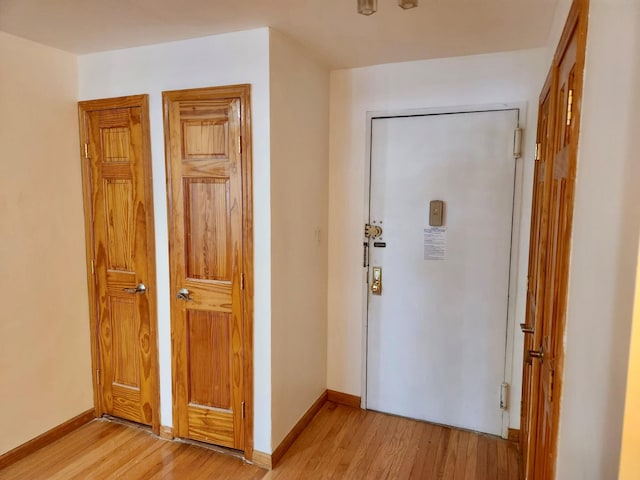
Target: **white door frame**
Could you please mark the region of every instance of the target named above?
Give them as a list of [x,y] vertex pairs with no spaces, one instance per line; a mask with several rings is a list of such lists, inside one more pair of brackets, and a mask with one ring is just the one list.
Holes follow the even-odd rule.
[[[506,337],[505,342],[504,380],[510,387],[508,392],[507,407],[502,413],[502,438],[508,438],[508,431],[510,427],[510,413],[513,395],[512,388],[513,355],[514,343],[515,319],[520,232],[520,221],[522,206],[524,155],[517,159],[513,158],[516,163],[514,178],[514,191],[512,223],[511,245]],[[369,222],[370,206],[371,147],[372,143],[372,123],[374,119],[386,118],[497,111],[516,110],[518,115],[518,128],[524,129],[526,117],[526,103],[522,102],[493,104],[428,108],[381,111],[368,111],[366,117],[366,136],[364,181],[365,185],[364,212],[363,225]],[[367,371],[368,349],[368,268],[363,265],[361,298],[363,307],[362,336],[361,409],[367,409]],[[524,143],[524,134],[521,139]]]

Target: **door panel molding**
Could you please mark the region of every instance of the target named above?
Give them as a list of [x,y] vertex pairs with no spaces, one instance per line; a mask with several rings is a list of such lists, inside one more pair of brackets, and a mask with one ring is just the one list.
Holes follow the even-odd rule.
[[[101,374],[99,325],[100,321],[97,277],[94,273],[96,265],[94,218],[93,209],[93,192],[90,162],[90,146],[89,117],[92,113],[113,111],[110,120],[106,120],[103,126],[108,127],[109,121],[113,121],[114,128],[109,128],[101,140],[105,150],[104,168],[109,174],[110,191],[114,200],[123,201],[122,197],[128,190],[125,171],[129,168],[126,164],[130,141],[129,133],[115,125],[119,112],[128,109],[139,109],[140,115],[141,143],[140,148],[141,158],[137,159],[142,175],[141,183],[144,189],[144,214],[146,236],[139,239],[145,245],[146,259],[144,266],[146,273],[144,281],[147,289],[145,304],[149,319],[148,344],[149,378],[149,397],[147,402],[150,406],[151,427],[154,433],[160,434],[160,404],[157,339],[157,309],[154,220],[149,117],[148,94],[78,102],[79,138],[83,188],[86,263],[89,306],[92,376],[95,416],[99,417],[108,412],[107,402],[101,393]],[[133,252],[130,245],[119,243],[109,247],[111,260],[117,260],[118,266],[126,271]],[[125,385],[138,378],[139,373],[128,370],[131,366],[120,363],[118,367],[124,398],[133,394]],[[110,270],[107,274],[111,281],[120,282],[127,272],[113,274]],[[130,413],[130,404],[119,405],[120,411],[110,412],[116,415]],[[121,297],[126,302],[132,302],[132,297]],[[125,332],[120,332],[122,339],[128,338]],[[121,298],[115,294],[112,299]]]
[[[253,453],[253,255],[251,101],[250,84],[163,92],[168,211],[170,230],[169,240],[171,287],[171,313],[174,434],[242,449],[246,458],[251,460]],[[191,348],[186,347],[187,337],[206,338],[208,334],[215,339],[226,337],[233,340],[227,353],[216,352],[217,358],[224,354],[232,366],[240,354],[241,372],[217,370],[211,364],[205,369],[221,384],[236,385],[236,379],[241,378],[240,392],[233,388],[228,392],[214,389],[196,374],[190,382],[189,360],[207,356],[212,346],[194,342]],[[175,297],[178,288],[188,288],[190,298],[181,301]],[[208,224],[190,218],[192,212],[204,213]],[[216,220],[229,222],[224,228],[213,228]],[[239,313],[241,330],[237,332],[233,318]],[[220,428],[214,432],[205,425],[214,421]],[[241,401],[244,406],[244,419],[237,409]],[[183,266],[178,265],[177,257],[182,258]],[[238,351],[238,338],[242,344]]]

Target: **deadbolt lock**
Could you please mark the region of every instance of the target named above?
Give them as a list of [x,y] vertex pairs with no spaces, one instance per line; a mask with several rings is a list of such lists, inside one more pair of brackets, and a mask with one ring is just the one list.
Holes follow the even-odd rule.
[[371,285],[371,291],[373,295],[381,295],[382,291],[382,267],[373,267],[372,272],[373,281]]
[[365,227],[365,237],[373,239],[377,238],[381,236],[383,232],[381,227],[376,225],[372,225],[366,224]]

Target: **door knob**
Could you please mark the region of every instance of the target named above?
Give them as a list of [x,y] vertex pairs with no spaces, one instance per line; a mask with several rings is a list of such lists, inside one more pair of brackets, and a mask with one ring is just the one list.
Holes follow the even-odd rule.
[[146,291],[146,287],[143,283],[139,283],[136,287],[130,288],[123,288],[123,292],[124,291],[131,294],[145,293]]
[[544,352],[542,347],[538,350],[529,350],[528,353],[529,358],[534,358],[539,359],[542,364],[544,357]]
[[525,334],[532,334],[535,332],[534,328],[530,327],[526,327],[528,326],[524,323],[521,323],[520,325],[521,331]]
[[382,271],[381,267],[373,267],[373,281],[371,285],[371,291],[373,295],[381,295],[382,289]]
[[189,301],[194,300],[190,297],[189,292],[186,288],[183,288],[179,290],[177,294],[177,298],[182,300]]

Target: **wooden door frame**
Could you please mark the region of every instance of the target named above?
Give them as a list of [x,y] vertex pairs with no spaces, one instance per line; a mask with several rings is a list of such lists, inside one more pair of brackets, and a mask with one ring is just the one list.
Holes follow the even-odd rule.
[[[364,161],[364,210],[363,225],[369,222],[370,203],[371,153],[373,128],[372,123],[373,119],[403,117],[491,112],[516,110],[518,114],[518,128],[526,129],[527,113],[527,102],[506,102],[501,103],[408,109],[368,111],[366,117],[366,145]],[[522,211],[523,183],[521,179],[523,174],[523,157],[514,159],[515,164],[514,181],[514,197],[512,214],[511,257],[509,269],[509,277],[504,370],[503,380],[511,387],[513,378],[514,336],[516,312],[516,299],[518,267],[517,259],[519,255],[521,217]],[[369,268],[363,266],[361,300],[363,308],[361,337],[363,347],[361,355],[361,409],[367,409],[368,328],[368,305],[369,293],[368,276]],[[509,434],[509,420],[513,394],[510,390],[507,410],[503,410],[502,429],[502,438],[507,439]]]
[[[171,168],[169,126],[169,103],[175,101],[186,101],[240,98],[241,165],[242,187],[242,253],[243,257],[242,268],[244,275],[244,290],[242,290],[243,361],[243,389],[245,405],[244,432],[244,457],[251,461],[253,457],[253,427],[254,423],[253,340],[254,299],[253,224],[253,197],[251,105],[251,85],[247,84],[168,91],[162,92],[165,139],[165,157],[167,189],[167,205],[168,225],[172,225],[173,200],[171,186]],[[172,314],[171,323],[172,351],[172,376],[173,418],[175,423],[179,417],[175,400],[177,397],[175,375],[175,350],[174,320]],[[176,307],[176,297],[170,294],[171,313]],[[173,235],[169,235],[169,252],[174,251]],[[171,279],[175,276],[174,267],[171,263],[170,270]]]
[[149,111],[149,95],[137,95],[78,102],[78,118],[83,191],[83,206],[84,212],[86,264],[89,306],[92,378],[95,417],[101,417],[105,412],[97,373],[100,368],[99,326],[98,303],[93,267],[95,258],[94,249],[95,244],[92,205],[91,174],[85,151],[89,138],[86,126],[86,116],[88,112],[124,108],[141,108],[142,152],[141,161],[144,175],[145,195],[151,202],[146,206],[147,256],[148,277],[145,282],[151,293],[148,297],[149,307],[151,361],[152,415],[152,431],[159,436],[160,430],[160,405],[157,318],[157,308],[154,217]]

